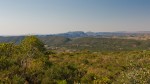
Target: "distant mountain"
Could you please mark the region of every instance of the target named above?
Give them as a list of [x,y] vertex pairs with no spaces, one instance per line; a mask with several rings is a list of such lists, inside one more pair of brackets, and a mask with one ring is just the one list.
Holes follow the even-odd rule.
[[72,38],[85,37],[90,37],[101,36],[99,37],[104,36],[123,36],[128,34],[129,33],[117,32],[86,32],[80,31],[76,31],[74,32],[70,32],[58,34],[54,34],[53,36],[62,36],[68,38]]
[[[129,35],[133,36],[137,36],[145,34],[149,34],[150,36],[150,31],[144,31],[130,32],[126,31],[112,32],[89,32],[77,31],[73,31],[75,32],[70,32],[57,34],[41,35],[36,35],[36,36],[47,43],[47,41],[49,41],[57,43],[57,42],[56,40],[64,42],[62,41],[68,41],[70,39],[74,38],[89,37],[93,37],[97,38],[98,37],[103,38],[108,37],[110,38],[114,36],[131,36]],[[23,39],[24,39],[25,36],[0,36],[0,42],[11,42],[18,43]],[[59,41],[58,43],[60,43]]]
[[[69,32],[56,34],[42,35],[37,35],[35,36],[41,37],[58,36],[59,37],[60,36],[61,37],[72,38],[87,37],[95,37],[99,36],[98,37],[108,36],[112,37],[110,36],[118,36],[133,35],[148,34],[150,35],[150,31],[138,31],[134,32],[130,31],[132,32],[128,31],[124,31],[112,32],[87,32],[79,31],[75,31],[73,32]],[[19,41],[24,38],[25,34],[24,36],[0,36],[0,42],[8,42],[12,40],[13,40],[13,42],[17,41],[18,42]],[[19,38],[20,40],[18,40]]]
[[[60,34],[50,35],[36,35],[39,39],[45,43],[46,45],[54,47],[64,47],[70,49],[82,50],[87,49],[93,51],[103,51],[110,50],[108,51],[117,50],[149,50],[150,48],[150,40],[141,40],[128,39],[124,39],[126,35],[131,35],[130,38],[135,38],[137,39],[137,37],[142,38],[138,35],[142,33],[135,33],[111,32],[86,32],[78,31],[76,32],[69,32]],[[0,39],[0,43],[7,42],[12,42],[17,44],[21,42],[25,37],[26,36],[6,36],[8,37],[1,36]],[[117,36],[121,38],[115,38],[112,36]],[[142,34],[141,36],[143,36]],[[146,38],[148,38],[147,36]]]
[[61,36],[70,38],[83,37],[89,36],[87,34],[81,31],[77,31],[73,32],[70,32],[58,34],[55,34],[55,36]]
[[112,32],[88,32],[76,31],[74,32],[70,32],[58,34],[54,34],[54,36],[61,36],[69,38],[85,37],[106,37],[109,36],[107,37],[118,36],[123,36],[136,35],[150,34],[150,31],[140,31],[132,32],[126,31]]

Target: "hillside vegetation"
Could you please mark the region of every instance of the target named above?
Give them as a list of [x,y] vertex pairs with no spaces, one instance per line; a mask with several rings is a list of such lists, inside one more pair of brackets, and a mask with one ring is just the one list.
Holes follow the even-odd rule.
[[[44,43],[37,38],[33,36],[27,36],[20,44],[8,43],[1,43],[0,46],[0,84],[75,84],[79,83],[84,84],[148,84],[150,81],[150,51],[146,50],[130,51],[121,51],[117,52],[107,51],[92,52],[87,50],[72,52],[60,52],[53,50],[48,50],[44,47]],[[86,38],[82,41],[82,44],[83,42],[90,38]],[[78,42],[77,39],[73,39],[74,42]],[[109,40],[105,39],[103,39],[107,41]],[[69,44],[71,43],[69,40]]]
[[87,49],[93,51],[121,51],[136,50],[149,50],[150,48],[150,40],[139,40],[125,39],[109,38],[99,38],[87,37],[83,37],[85,38],[80,38],[74,39],[71,41],[63,45],[63,46],[71,49],[75,49],[82,50]]
[[[73,38],[68,38],[60,36],[54,36],[49,35],[45,36],[35,36],[38,38],[46,45],[50,47],[57,48],[55,47],[63,48],[61,47],[67,48],[71,50],[85,50],[87,49],[91,51],[122,51],[139,50],[149,50],[150,48],[150,40],[140,40],[128,39],[112,38],[103,38],[89,37]],[[0,37],[0,43],[11,42],[16,43],[14,44],[18,44],[26,37],[22,36],[16,36],[14,37]]]

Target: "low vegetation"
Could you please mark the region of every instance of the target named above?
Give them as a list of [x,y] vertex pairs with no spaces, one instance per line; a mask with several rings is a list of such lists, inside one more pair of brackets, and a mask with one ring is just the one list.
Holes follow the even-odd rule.
[[148,84],[150,81],[150,51],[146,50],[122,51],[117,52],[109,51],[105,51],[93,52],[86,50],[70,52],[70,51],[59,52],[54,50],[49,50],[44,47],[44,43],[35,37],[33,36],[27,36],[20,44],[8,43],[1,43],[0,46],[0,84],[80,84],[133,84]]

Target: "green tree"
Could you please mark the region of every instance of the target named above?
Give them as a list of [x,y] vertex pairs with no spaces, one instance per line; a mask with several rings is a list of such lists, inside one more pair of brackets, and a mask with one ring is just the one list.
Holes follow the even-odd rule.
[[42,52],[45,51],[44,43],[35,36],[27,36],[21,43],[22,46],[25,51],[32,51],[37,49],[38,50]]
[[44,53],[46,49],[45,50],[44,43],[37,38],[38,37],[32,36],[28,36],[21,42],[20,46],[21,44],[22,53],[28,54],[26,55],[29,57],[33,57],[38,55]]

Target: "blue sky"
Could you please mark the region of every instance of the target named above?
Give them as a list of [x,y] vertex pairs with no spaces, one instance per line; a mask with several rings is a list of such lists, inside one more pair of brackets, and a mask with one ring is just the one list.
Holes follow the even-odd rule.
[[71,31],[92,31],[97,32],[110,31],[150,31],[150,0],[0,0],[0,35],[12,35],[33,34],[49,34],[66,32]]

